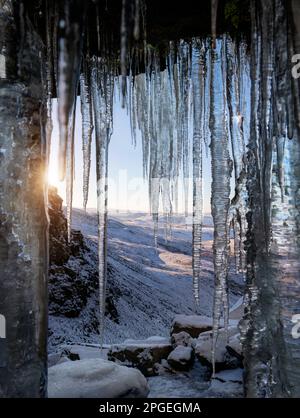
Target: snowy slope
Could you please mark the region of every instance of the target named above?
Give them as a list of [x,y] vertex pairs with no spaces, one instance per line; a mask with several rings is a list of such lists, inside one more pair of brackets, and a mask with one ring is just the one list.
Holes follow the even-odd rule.
[[[163,223],[161,226],[157,252],[153,245],[152,221],[148,215],[140,214],[115,214],[109,219],[108,232],[108,257],[110,285],[117,289],[115,303],[119,316],[119,324],[106,317],[105,335],[104,339],[106,343],[120,342],[127,338],[144,338],[154,335],[160,335],[165,336],[169,333],[171,322],[175,314],[193,314],[194,308],[192,287],[191,226],[186,227],[181,216],[176,219],[172,239],[169,243],[164,240]],[[86,307],[78,318],[50,317],[50,324],[51,328],[55,335],[60,335],[60,342],[84,342],[97,343],[99,339],[97,333],[87,329],[88,321],[96,321],[98,303],[97,294],[93,294]],[[205,218],[204,238],[203,267],[200,291],[201,314],[211,315],[213,292],[213,270],[211,244],[212,234],[211,217]],[[73,228],[81,230],[86,239],[86,243],[91,250],[90,262],[96,264],[97,252],[97,220],[94,213],[87,214],[83,211],[76,209],[73,216]],[[231,304],[240,297],[237,292],[231,295]]]

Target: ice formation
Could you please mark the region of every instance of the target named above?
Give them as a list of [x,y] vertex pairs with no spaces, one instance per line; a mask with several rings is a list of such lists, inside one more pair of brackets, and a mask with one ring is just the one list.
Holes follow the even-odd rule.
[[84,64],[83,71],[80,76],[80,95],[81,103],[82,125],[82,142],[83,164],[83,207],[86,208],[87,203],[88,199],[89,185],[90,170],[91,160],[91,147],[93,127],[92,108],[91,92],[89,80],[90,75],[87,66],[88,59]]
[[[164,64],[157,51],[144,42],[142,52],[132,47],[143,25],[145,5],[142,1],[132,2],[124,0],[121,19],[121,57],[120,61],[121,95],[130,115],[132,137],[135,144],[137,128],[141,131],[144,176],[148,177],[150,206],[154,224],[154,240],[157,247],[158,216],[161,209],[165,220],[166,240],[171,236],[172,213],[178,210],[178,184],[181,175],[184,187],[184,213],[188,217],[188,204],[190,165],[192,165],[193,182],[193,279],[195,306],[199,308],[199,282],[201,275],[201,247],[203,198],[202,191],[202,151],[211,145],[212,171],[212,213],[215,227],[214,254],[216,285],[214,312],[214,345],[222,315],[226,325],[228,314],[228,300],[227,279],[230,227],[234,228],[235,240],[236,263],[238,271],[245,271],[245,252],[243,246],[246,230],[245,159],[245,140],[249,135],[249,61],[246,44],[232,40],[228,34],[220,38],[216,37],[216,19],[217,1],[212,5],[213,44],[209,38],[197,38],[170,43]],[[66,172],[67,196],[67,215],[70,234],[74,169],[74,116],[78,83],[80,87],[82,122],[83,177],[83,206],[86,207],[88,197],[92,130],[95,125],[99,235],[99,272],[101,317],[100,332],[102,339],[105,300],[106,264],[107,180],[108,145],[112,131],[112,110],[114,85],[120,86],[115,58],[90,56],[89,36],[81,36],[82,21],[69,22],[71,10],[67,5],[58,11],[50,8],[49,25],[47,39],[54,39],[49,53],[55,54],[55,39],[57,31],[52,22],[59,21],[59,32],[57,60],[47,59],[47,78],[50,90],[52,80],[48,73],[53,72],[57,87],[60,133],[60,172],[62,179]],[[235,196],[230,205],[230,181],[232,166],[234,166]],[[101,40],[100,21],[101,17],[97,12],[98,51],[101,51]],[[144,71],[137,71],[136,62],[140,60],[143,54]],[[278,149],[282,151],[282,143],[278,143]]]
[[109,65],[100,59],[94,58],[91,63],[91,86],[93,103],[95,127],[96,151],[97,197],[98,227],[99,289],[100,317],[100,331],[101,345],[103,341],[104,317],[105,311],[106,286],[107,266],[107,204],[108,192],[107,188],[108,164],[108,150],[110,138],[112,133],[113,105],[114,74],[109,69]]
[[[86,2],[71,0],[67,2],[46,2],[46,20],[45,42],[47,49],[44,79],[45,102],[47,107],[45,132],[47,154],[49,150],[52,126],[51,117],[51,98],[57,96],[60,137],[60,178],[66,178],[69,236],[71,223],[74,164],[74,131],[76,98],[80,87],[83,133],[82,149],[84,162],[83,199],[85,207],[88,197],[92,129],[95,125],[99,233],[100,333],[103,339],[106,272],[107,170],[109,141],[112,131],[112,111],[114,86],[119,83],[120,74],[122,100],[129,110],[134,143],[137,129],[141,130],[144,174],[148,178],[150,206],[154,222],[155,240],[157,246],[158,217],[161,208],[166,220],[166,237],[169,238],[173,212],[178,210],[178,180],[182,177],[185,195],[185,215],[188,214],[188,179],[191,165],[193,169],[193,276],[195,304],[199,306],[199,282],[201,272],[202,187],[202,172],[203,150],[210,151],[212,178],[212,213],[214,224],[214,242],[215,296],[213,312],[213,357],[222,316],[226,327],[228,319],[228,285],[227,276],[230,248],[231,228],[234,232],[234,247],[237,271],[246,273],[247,283],[245,298],[246,313],[241,328],[246,357],[254,373],[248,393],[268,395],[282,378],[280,371],[284,369],[289,376],[290,383],[296,387],[297,374],[292,372],[291,356],[284,354],[290,351],[295,359],[300,357],[289,333],[289,312],[300,310],[294,298],[289,297],[296,288],[299,268],[299,143],[299,82],[290,75],[292,58],[300,44],[298,24],[300,14],[298,1],[291,0],[287,3],[282,0],[251,1],[251,46],[243,39],[233,39],[228,35],[217,36],[218,1],[211,0],[212,37],[172,40],[163,53],[145,42],[145,1],[122,0],[120,47],[120,59],[111,52],[102,31],[99,7],[93,23],[97,31],[97,52],[91,53],[86,20]],[[2,48],[1,78],[6,78],[11,66],[5,64],[9,54]],[[21,15],[19,62],[26,37],[24,29],[27,24]],[[6,1],[3,13],[12,13]],[[18,78],[23,70],[18,61]],[[261,357],[261,352],[267,350],[267,359]],[[290,390],[286,384],[285,393]]]

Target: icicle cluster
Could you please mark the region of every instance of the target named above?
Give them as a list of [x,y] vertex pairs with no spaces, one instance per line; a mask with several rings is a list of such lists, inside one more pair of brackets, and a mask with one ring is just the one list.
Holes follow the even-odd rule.
[[[218,53],[212,49],[209,40],[194,39],[190,42],[181,41],[177,44],[171,42],[166,62],[166,69],[161,70],[156,52],[150,49],[147,52],[146,72],[135,77],[129,76],[129,107],[133,137],[137,127],[141,130],[142,140],[144,173],[149,179],[149,191],[151,212],[154,220],[155,241],[157,245],[157,230],[160,196],[162,201],[162,211],[167,219],[171,220],[173,209],[177,209],[178,178],[182,172],[185,197],[185,215],[188,215],[188,187],[191,140],[192,138],[193,190],[193,276],[195,303],[199,305],[199,293],[202,217],[202,149],[212,141],[213,159],[213,191],[212,202],[215,226],[215,256],[223,259],[215,262],[216,281],[222,288],[222,298],[224,306],[224,316],[227,309],[227,286],[226,282],[229,244],[229,224],[235,226],[235,246],[238,271],[245,271],[245,252],[243,242],[245,238],[246,228],[245,153],[245,140],[249,135],[249,62],[244,42],[236,43],[228,36],[224,36],[222,40],[218,40]],[[231,170],[230,147],[234,163],[236,193],[230,208],[230,182]],[[220,153],[224,152],[224,164],[220,166]],[[216,150],[223,143],[224,151]],[[217,184],[226,177],[226,183]],[[218,205],[222,212],[218,214]]]
[[[161,203],[166,226],[166,238],[170,237],[173,212],[178,212],[178,186],[180,175],[183,181],[185,216],[188,216],[189,178],[192,164],[193,190],[193,281],[196,310],[199,305],[199,282],[201,274],[201,253],[203,200],[202,189],[202,152],[211,143],[212,159],[212,212],[215,226],[214,249],[216,288],[214,311],[214,345],[221,315],[227,323],[228,302],[227,278],[230,232],[230,225],[234,228],[236,260],[237,269],[243,272],[245,268],[244,242],[246,230],[245,147],[249,137],[249,64],[246,46],[243,42],[236,43],[228,35],[218,40],[213,28],[213,38],[216,49],[212,49],[211,40],[196,38],[190,41],[170,42],[163,69],[161,66],[161,58],[156,50],[144,43],[142,51],[131,43],[132,39],[138,40],[140,28],[144,28],[145,3],[140,0],[135,2],[124,0],[121,27],[121,59],[119,63],[122,78],[121,92],[129,109],[133,142],[136,143],[137,128],[141,131],[144,175],[148,176],[150,207],[154,223],[155,246],[157,246],[158,217]],[[68,234],[70,240],[74,170],[74,131],[77,94],[80,90],[82,125],[83,177],[83,206],[86,207],[88,199],[92,134],[94,128],[96,141],[98,218],[99,226],[99,288],[101,312],[100,327],[101,340],[103,335],[106,277],[107,169],[109,139],[112,133],[112,111],[114,86],[118,81],[115,58],[103,56],[101,21],[98,8],[96,19],[98,57],[91,57],[88,34],[83,34],[85,15],[84,6],[80,19],[73,19],[72,1],[62,4],[52,3],[47,6],[47,39],[48,51],[46,71],[48,112],[50,117],[52,92],[56,90],[58,101],[58,113],[60,133],[60,176],[66,179]],[[230,203],[231,156],[233,160],[235,184],[235,198]],[[213,2],[212,19],[215,23],[217,2]],[[49,143],[51,134],[51,120],[49,116],[47,134]],[[137,66],[142,59],[144,63],[142,74]]]
[[[166,64],[166,69],[161,71],[159,58],[156,52],[148,48],[147,53],[146,73],[137,75],[133,80],[130,75],[129,89],[129,105],[133,137],[138,126],[142,133],[143,166],[144,175],[148,174],[149,182],[150,207],[154,222],[155,240],[157,245],[157,229],[160,195],[162,200],[164,216],[167,222],[166,230],[170,230],[170,223],[174,206],[177,211],[178,176],[182,165],[185,181],[188,183],[189,171],[189,132],[190,88],[191,84],[190,75],[190,44],[183,41],[178,45],[178,61],[175,65],[174,56],[174,45],[170,44],[170,51]],[[186,198],[186,215],[188,211],[187,201],[188,197],[188,184],[185,188]]]

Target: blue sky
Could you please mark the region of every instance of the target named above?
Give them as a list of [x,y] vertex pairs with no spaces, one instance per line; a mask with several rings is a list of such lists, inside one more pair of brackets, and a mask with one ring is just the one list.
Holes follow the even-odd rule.
[[[149,211],[148,196],[148,188],[147,181],[143,181],[142,156],[141,139],[139,133],[137,135],[137,144],[135,148],[132,143],[129,117],[125,109],[121,108],[120,102],[116,100],[114,107],[114,131],[111,139],[109,151],[109,209],[113,210],[117,209],[123,211],[129,210],[134,211]],[[78,97],[76,113],[75,142],[75,160],[74,207],[82,207],[82,162],[81,139],[81,124],[80,101]],[[57,103],[53,100],[53,125],[52,142],[49,172],[49,182],[57,187],[60,195],[64,198],[65,192],[65,184],[59,182],[57,176],[58,170],[57,166],[58,142]],[[210,212],[210,197],[211,171],[209,158],[204,158],[203,174],[204,212]],[[95,144],[93,140],[92,149],[92,157],[90,182],[88,208],[96,208]],[[182,187],[179,187],[179,210],[183,212],[183,198]],[[190,190],[189,207],[192,211],[192,184],[190,180]]]

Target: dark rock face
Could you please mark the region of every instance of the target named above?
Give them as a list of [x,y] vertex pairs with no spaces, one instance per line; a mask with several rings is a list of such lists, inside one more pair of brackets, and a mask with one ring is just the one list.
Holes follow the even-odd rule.
[[201,333],[209,331],[212,329],[212,319],[204,316],[196,315],[176,315],[173,321],[171,329],[171,335],[176,334],[183,332],[187,333],[193,338],[197,338]]
[[53,264],[60,266],[67,262],[70,256],[70,250],[67,239],[67,221],[63,213],[62,206],[63,199],[57,194],[57,189],[53,187],[49,187],[48,196],[49,203],[48,208],[48,212],[50,220],[49,231],[49,258],[50,266]]
[[[49,237],[50,248],[49,285],[49,314],[55,316],[61,315],[72,318],[79,316],[87,304],[89,296],[96,292],[98,288],[98,279],[97,260],[95,256],[89,249],[81,232],[77,230],[72,230],[71,240],[68,244],[67,235],[67,222],[62,209],[62,201],[55,188],[49,187],[49,216],[50,220]],[[112,289],[108,289],[106,303],[106,308],[107,314],[113,320],[118,322],[118,313],[114,301],[114,297],[115,293]],[[93,328],[97,329],[98,324],[96,319]],[[97,316],[96,311],[94,313],[95,319]]]

